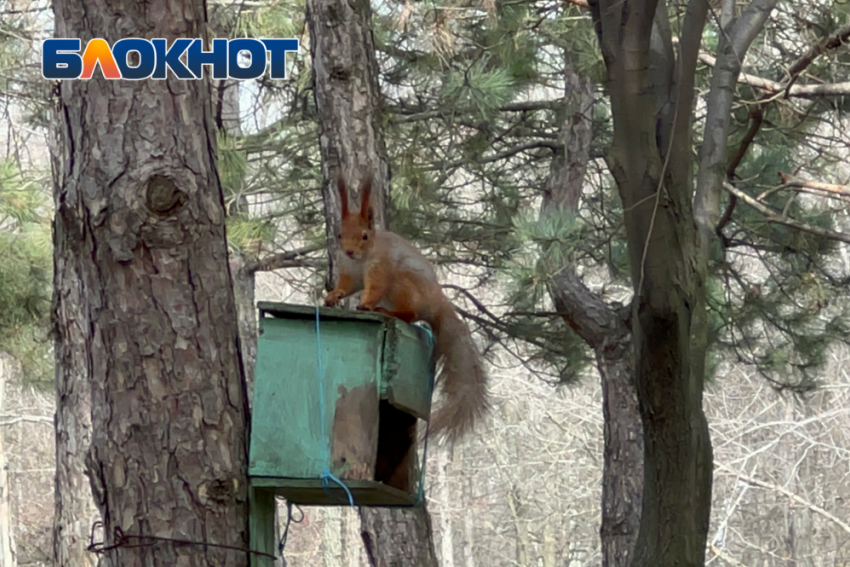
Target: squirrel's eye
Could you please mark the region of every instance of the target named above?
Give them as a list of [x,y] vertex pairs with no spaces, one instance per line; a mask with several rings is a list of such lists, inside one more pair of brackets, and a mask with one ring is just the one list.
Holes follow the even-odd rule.
[[341,233],[337,233],[337,235],[336,235],[338,240],[341,240]]
[[365,241],[366,240],[368,240],[368,233],[364,231],[362,235],[362,239]]

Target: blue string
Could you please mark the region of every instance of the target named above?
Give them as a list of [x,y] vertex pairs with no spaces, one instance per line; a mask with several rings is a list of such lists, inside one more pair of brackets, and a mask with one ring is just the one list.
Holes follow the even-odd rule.
[[[319,384],[319,400],[322,444],[324,456],[324,470],[322,474],[322,485],[326,492],[329,488],[329,480],[334,481],[344,489],[348,497],[349,505],[354,506],[354,499],[348,487],[329,470],[330,456],[326,441],[327,439],[325,417],[325,392],[323,382],[324,375],[322,363],[320,328],[320,319],[319,306],[315,306],[315,312],[317,347],[317,364]],[[424,498],[424,482],[430,425],[430,418],[426,426],[426,432],[423,447],[423,455],[420,470],[419,487],[415,507],[420,506]],[[429,368],[429,393],[428,414],[430,414],[435,377],[435,368]],[[435,345],[433,333],[430,328],[416,325],[426,333],[432,352]]]
[[319,308],[317,305],[315,310],[316,318],[317,357],[319,386],[319,397],[321,432],[321,444],[325,458],[324,461],[324,470],[322,474],[322,486],[327,491],[329,487],[329,479],[340,485],[345,491],[348,497],[350,506],[354,506],[354,499],[348,487],[330,471],[330,456],[327,444],[327,439],[325,417],[325,391],[323,383],[324,373],[323,371],[322,360],[319,315]]

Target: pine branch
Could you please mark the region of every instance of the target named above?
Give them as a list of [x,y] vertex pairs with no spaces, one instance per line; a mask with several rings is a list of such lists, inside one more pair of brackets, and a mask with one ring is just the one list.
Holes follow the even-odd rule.
[[789,74],[788,87],[791,88],[802,73],[817,57],[829,50],[841,47],[850,37],[850,24],[847,24],[809,48],[804,54],[793,63],[789,69]]
[[[551,100],[516,102],[499,107],[497,110],[501,112],[527,112],[541,110],[552,110],[557,109],[563,106],[563,102],[560,98]],[[446,114],[446,110],[442,110],[420,111],[400,110],[394,113],[392,120],[396,124],[413,122],[434,119]]]
[[246,265],[244,269],[246,273],[251,274],[258,272],[262,272],[271,271],[283,268],[300,267],[312,266],[313,264],[306,260],[300,260],[301,257],[316,251],[323,250],[325,246],[317,245],[313,245],[290,251],[269,256]]
[[[553,142],[544,140],[537,140],[509,148],[501,152],[487,156],[483,156],[475,161],[476,164],[482,164],[491,163],[502,160],[533,149],[547,148],[553,151],[557,151],[562,149],[564,145]],[[445,165],[434,166],[433,170],[454,169],[468,165],[469,159],[461,159]]]
[[727,191],[755,209],[763,215],[768,222],[779,224],[807,232],[814,235],[850,244],[850,235],[816,227],[791,219],[784,215],[773,210],[763,203],[754,198],[727,182],[723,182],[723,188]]

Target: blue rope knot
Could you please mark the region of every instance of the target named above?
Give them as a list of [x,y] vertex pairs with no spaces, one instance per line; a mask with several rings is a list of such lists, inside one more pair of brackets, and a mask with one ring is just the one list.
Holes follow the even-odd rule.
[[[352,493],[342,480],[333,475],[330,469],[330,453],[326,442],[327,436],[325,418],[325,391],[323,382],[324,376],[322,361],[319,305],[315,309],[317,356],[317,369],[319,385],[319,401],[321,432],[324,461],[324,467],[322,475],[322,485],[326,492],[329,490],[331,480],[343,488],[347,494],[349,505],[353,507],[355,505]],[[419,506],[424,498],[424,476],[426,463],[430,423],[429,419],[426,431],[423,447],[423,456],[420,468],[419,488],[416,502],[414,506]],[[429,402],[428,413],[430,414],[435,375],[432,369],[429,373]],[[428,327],[416,324],[425,332],[432,351],[435,346],[435,342],[432,330]]]

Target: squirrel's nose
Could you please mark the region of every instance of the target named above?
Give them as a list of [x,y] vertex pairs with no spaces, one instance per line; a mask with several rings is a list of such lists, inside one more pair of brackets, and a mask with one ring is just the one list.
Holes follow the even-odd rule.
[[351,257],[352,259],[354,256],[354,251],[350,250],[349,250],[345,252],[347,256]]

